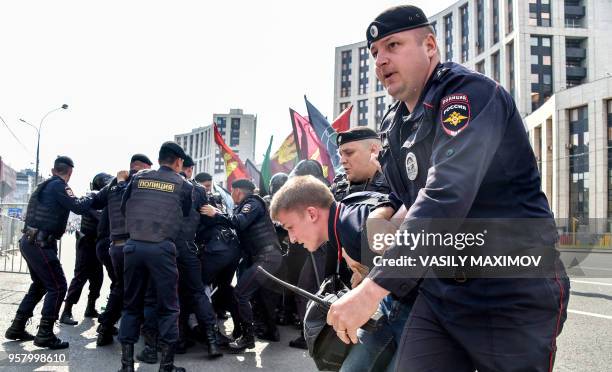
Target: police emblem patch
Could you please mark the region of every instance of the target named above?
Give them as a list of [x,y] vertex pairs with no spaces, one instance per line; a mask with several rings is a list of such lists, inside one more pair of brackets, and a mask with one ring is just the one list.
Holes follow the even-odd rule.
[[466,94],[460,93],[456,93],[445,97],[441,100],[440,107],[441,126],[447,134],[454,137],[455,136],[466,128],[467,128],[471,117],[469,100]]
[[416,157],[414,153],[410,152],[409,152],[406,157],[405,166],[406,164],[406,170],[407,176],[410,181],[414,181],[417,177],[418,173],[418,165]]
[[374,38],[376,38],[378,35],[378,29],[376,25],[372,25],[370,28],[370,35]]
[[248,203],[244,205],[241,210],[242,213],[249,213],[251,209],[252,208],[250,204],[248,204]]
[[139,179],[136,186],[140,189],[146,189],[172,193],[175,189],[175,185],[172,183],[154,180],[146,179]]
[[68,196],[73,197],[75,196],[73,192],[70,187],[66,187],[65,190]]

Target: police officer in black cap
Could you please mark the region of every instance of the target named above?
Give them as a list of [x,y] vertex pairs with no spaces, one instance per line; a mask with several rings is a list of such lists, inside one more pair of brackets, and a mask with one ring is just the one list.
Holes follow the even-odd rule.
[[[253,314],[250,301],[258,290],[267,283],[265,277],[257,271],[257,265],[275,274],[280,267],[282,259],[280,248],[275,229],[264,201],[257,195],[253,193],[255,189],[254,183],[246,179],[237,179],[232,184],[232,198],[236,205],[233,216],[229,217],[220,213],[219,210],[209,205],[203,207],[200,211],[208,216],[229,221],[238,233],[241,249],[251,265],[242,273],[234,290],[234,305],[238,310],[234,312],[238,315],[242,333],[240,337],[229,345],[231,352],[238,353],[255,347],[254,341]],[[268,332],[278,334],[274,320],[273,308],[266,310]]]
[[384,176],[379,170],[375,159],[378,155],[381,146],[378,134],[374,130],[364,127],[354,127],[347,131],[338,134],[336,139],[338,147],[341,163],[345,173],[339,175],[335,178],[331,188],[333,195],[338,202],[351,193],[363,191],[373,191],[388,194],[390,191]]
[[[60,156],[55,160],[52,172],[53,176],[39,185],[33,193],[29,201],[25,223],[24,234],[20,241],[20,250],[27,263],[32,280],[30,287],[19,307],[13,323],[6,332],[5,338],[15,340],[33,340],[36,346],[52,349],[63,349],[69,346],[68,342],[63,342],[53,334],[54,323],[58,318],[60,308],[67,289],[66,279],[57,252],[57,242],[65,232],[67,222],[70,212],[78,214],[86,214],[92,207],[97,208],[95,196],[91,197],[77,198],[68,184],[71,177],[74,165],[73,161],[67,156]],[[32,317],[34,308],[43,297],[45,298],[42,310],[42,316],[36,338],[25,330],[27,320]]]
[[98,346],[104,346],[113,342],[113,336],[116,330],[115,324],[120,318],[123,305],[123,296],[124,284],[123,280],[124,266],[124,259],[123,248],[129,237],[124,216],[121,211],[121,204],[123,195],[130,180],[137,172],[151,168],[152,162],[146,155],[138,153],[131,156],[129,172],[123,171],[105,187],[99,192],[98,197],[106,202],[111,243],[109,247],[99,249],[103,262],[111,263],[115,279],[104,311],[98,318],[99,325],[97,329],[98,334],[96,344]]
[[[91,209],[89,212],[82,215],[80,230],[77,234],[77,252],[75,264],[74,276],[69,286],[65,301],[64,309],[60,318],[60,323],[71,325],[76,325],[77,323],[72,316],[72,306],[78,302],[83,288],[87,281],[90,283],[88,301],[84,316],[94,318],[99,316],[95,308],[95,303],[100,294],[103,278],[102,265],[98,259],[96,253],[96,248],[98,224],[101,217],[101,210],[97,210]],[[98,192],[111,181],[113,177],[109,174],[105,173],[99,173],[93,179],[90,187],[93,192]]]
[[177,143],[168,141],[162,145],[159,152],[160,169],[142,171],[132,177],[122,198],[121,209],[126,218],[126,227],[130,237],[124,247],[124,304],[120,327],[119,339],[122,344],[122,371],[134,371],[133,350],[139,337],[143,307],[143,303],[149,280],[153,282],[156,290],[158,306],[157,310],[161,351],[160,371],[184,371],[184,369],[173,365],[175,344],[178,339],[178,323],[179,311],[177,290],[178,282],[178,272],[176,262],[176,249],[175,242],[179,235],[182,221],[189,216],[192,208],[192,185],[179,175],[186,155]]
[[[429,276],[422,283],[400,346],[397,370],[478,371],[552,371],[556,348],[555,341],[566,318],[569,282],[554,246],[557,234],[548,203],[542,191],[539,172],[521,117],[510,94],[493,80],[452,62],[441,63],[434,32],[423,12],[415,6],[400,6],[383,11],[367,28],[368,47],[376,62],[376,74],[387,90],[397,101],[384,116],[381,128],[382,149],[379,159],[392,191],[407,209],[406,220],[399,228],[402,233],[452,233],[470,226],[469,219],[480,218],[483,225],[496,228],[486,235],[485,247],[502,255],[525,252],[532,248],[547,248],[548,262],[540,271],[523,269],[536,277],[478,277],[478,270],[448,269],[455,276],[439,276],[444,270],[411,269],[387,265],[375,267],[361,285],[332,305],[327,319],[345,342],[356,342],[356,331],[373,313],[381,299],[389,293],[402,297],[414,290],[423,276]],[[392,245],[384,254],[383,259],[409,259],[418,254],[434,255],[448,250]],[[532,223],[524,231],[512,231],[520,219],[526,219]],[[512,222],[492,225],[497,221],[511,218]],[[438,227],[441,218],[449,223]]]

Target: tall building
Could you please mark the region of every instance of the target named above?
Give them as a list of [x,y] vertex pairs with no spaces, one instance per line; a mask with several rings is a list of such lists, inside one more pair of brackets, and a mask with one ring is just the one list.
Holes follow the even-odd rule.
[[[197,128],[188,133],[175,135],[175,140],[195,161],[194,174],[201,172],[206,172],[213,175],[213,180],[225,186],[226,178],[224,161],[214,140],[214,132],[212,124]],[[255,163],[255,151],[257,119],[256,115],[250,114],[244,114],[242,109],[230,109],[229,114],[213,114],[213,119],[225,141],[245,163],[248,158]]]
[[[429,18],[436,32],[442,60],[460,63],[495,79],[512,94],[522,115],[526,116],[540,106],[555,92],[605,77],[611,70],[612,54],[602,52],[611,50],[612,44],[607,34],[612,29],[609,15],[612,9],[612,4],[606,0],[531,0],[527,1],[505,0],[471,0],[460,1]],[[350,123],[376,128],[382,114],[392,101],[376,77],[374,69],[374,61],[368,51],[366,40],[353,44],[337,47],[335,52],[334,117],[351,103],[354,107]]]
[[[612,30],[612,1],[606,0],[461,0],[429,18],[435,30],[442,61],[452,61],[463,64],[496,80],[511,93],[524,120],[542,173],[542,185],[556,217],[570,221],[561,228],[569,230],[592,229],[612,231],[612,144],[612,41],[609,35]],[[350,104],[354,105],[351,120],[352,126],[363,125],[378,129],[381,117],[392,98],[388,96],[375,76],[373,59],[368,53],[366,41],[338,47],[335,52],[334,115]],[[598,224],[588,223],[597,219]]]
[[195,164],[194,167],[194,174],[202,172],[206,172],[212,175],[214,171],[214,166],[215,162],[214,155],[215,148],[213,128],[212,124],[207,125],[207,126],[195,128],[191,132],[182,134],[175,135],[174,139],[193,159]]

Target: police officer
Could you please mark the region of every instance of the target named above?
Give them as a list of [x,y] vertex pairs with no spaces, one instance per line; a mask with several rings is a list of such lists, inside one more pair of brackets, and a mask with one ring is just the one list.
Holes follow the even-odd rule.
[[126,227],[130,237],[124,247],[124,303],[120,327],[119,339],[122,345],[122,371],[134,371],[133,350],[139,337],[145,292],[151,279],[156,291],[158,306],[157,311],[161,352],[160,371],[184,371],[184,369],[173,365],[175,344],[178,339],[178,323],[179,311],[177,290],[178,278],[175,243],[181,230],[181,222],[190,215],[192,207],[192,185],[179,175],[186,155],[181,147],[174,142],[169,141],[162,145],[159,152],[160,169],[142,171],[133,176],[123,195],[121,209],[126,218]]
[[116,281],[111,290],[105,310],[98,318],[99,325],[97,329],[98,334],[96,344],[98,346],[104,346],[113,342],[113,335],[115,331],[115,323],[120,319],[122,310],[124,283],[123,279],[124,269],[124,259],[123,248],[129,236],[126,225],[125,218],[121,211],[121,204],[123,195],[130,180],[137,172],[151,168],[152,163],[146,155],[138,153],[131,157],[129,171],[127,175],[122,172],[105,187],[101,190],[98,196],[107,203],[111,245],[109,249],[103,250],[104,261],[110,260]]
[[[455,277],[440,276],[421,267],[415,271],[387,265],[375,267],[361,285],[332,305],[327,319],[344,342],[356,342],[356,329],[372,315],[381,299],[390,292],[402,297],[414,289],[423,275],[429,276],[422,283],[400,346],[397,370],[478,371],[552,370],[556,348],[555,342],[566,317],[569,284],[562,265],[554,253],[555,227],[546,197],[542,192],[539,172],[519,113],[511,96],[496,82],[450,61],[441,65],[434,32],[422,11],[414,6],[400,6],[383,11],[367,28],[368,47],[376,62],[376,74],[387,90],[397,101],[386,114],[381,127],[383,148],[379,157],[383,171],[393,192],[408,210],[406,218],[400,229],[410,234],[426,229],[424,221],[431,221],[433,227],[426,232],[458,231],[468,222],[465,218],[482,218],[486,220],[510,218],[529,219],[535,227],[515,235],[505,234],[514,224],[496,226],[502,233],[493,238],[497,241],[520,238],[535,245],[546,245],[554,262],[547,267],[551,275],[528,278],[483,278],[468,276],[460,269]],[[383,254],[385,259],[414,258],[414,254],[437,254],[427,247],[412,250],[405,246],[393,245]],[[439,227],[434,223],[439,218],[452,219],[447,227]],[[486,248],[499,249],[493,244],[486,244]],[[530,247],[517,245],[522,250]]]
[[[209,205],[203,207],[200,211],[208,216],[229,221],[238,233],[241,248],[249,261],[250,265],[241,275],[234,290],[234,303],[241,327],[242,335],[229,345],[231,353],[239,353],[255,347],[254,341],[253,314],[250,302],[257,291],[265,285],[267,279],[257,271],[257,266],[261,266],[270,272],[276,272],[280,267],[282,257],[274,226],[271,220],[264,201],[259,196],[254,194],[255,186],[249,179],[237,179],[232,184],[232,198],[236,206],[232,217],[221,214],[219,210]],[[274,320],[274,316],[270,309],[266,309],[267,326],[270,333],[278,333]]]
[[[84,214],[88,212],[90,208],[95,207],[96,197],[76,198],[68,183],[71,177],[74,165],[73,161],[67,156],[60,156],[55,160],[52,172],[53,176],[39,185],[31,196],[28,206],[25,223],[24,234],[20,241],[20,250],[27,263],[32,280],[29,290],[21,302],[11,326],[6,332],[5,338],[15,340],[33,340],[36,346],[52,349],[63,349],[69,346],[68,342],[63,342],[53,334],[53,326],[58,317],[61,304],[67,289],[66,279],[57,252],[57,240],[61,239],[65,231],[69,213]],[[41,311],[42,316],[37,334],[35,338],[25,330],[26,322],[33,314],[34,308],[44,296],[45,300]]]
[[188,216],[184,218],[176,244],[178,257],[177,262],[179,273],[179,297],[181,305],[180,315],[182,325],[185,329],[188,321],[189,313],[194,312],[199,325],[204,332],[208,346],[208,358],[211,359],[223,356],[217,344],[217,337],[218,329],[216,316],[206,291],[202,278],[202,265],[200,261],[198,249],[195,243],[196,234],[200,224],[201,216],[198,210],[200,206],[208,203],[205,189],[196,182],[189,181],[192,177],[194,163],[191,157],[187,155],[183,164],[181,175],[192,185],[192,201],[193,205]]
[[376,158],[380,150],[380,140],[377,133],[372,129],[364,127],[355,127],[338,134],[336,141],[338,146],[341,164],[345,172],[335,177],[331,189],[336,200],[340,201],[346,196],[354,192],[365,191],[374,191],[386,194],[390,192],[389,187],[383,175],[379,170],[376,163],[372,158]]
[[[77,323],[73,318],[71,309],[78,301],[85,284],[88,280],[90,284],[88,302],[84,316],[94,318],[99,315],[95,308],[95,303],[100,294],[103,278],[102,264],[98,259],[96,253],[96,248],[98,224],[102,213],[98,210],[90,210],[89,212],[82,215],[81,220],[80,232],[77,241],[77,252],[75,264],[74,276],[69,286],[65,301],[64,309],[60,318],[61,323],[69,325],[76,325]],[[106,173],[99,173],[93,179],[91,185],[91,190],[95,192],[99,191],[112,180],[112,176]]]

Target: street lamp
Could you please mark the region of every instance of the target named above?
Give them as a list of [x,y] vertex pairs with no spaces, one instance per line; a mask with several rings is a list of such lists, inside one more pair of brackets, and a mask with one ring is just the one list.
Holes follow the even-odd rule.
[[38,128],[37,127],[21,118],[19,120],[24,123],[34,128],[37,132],[37,145],[36,158],[35,181],[35,185],[38,185],[39,175],[39,160],[40,138],[40,134],[43,122],[48,115],[54,112],[59,110],[68,108],[68,104],[63,104],[63,105],[52,110],[45,114],[41,119]]

